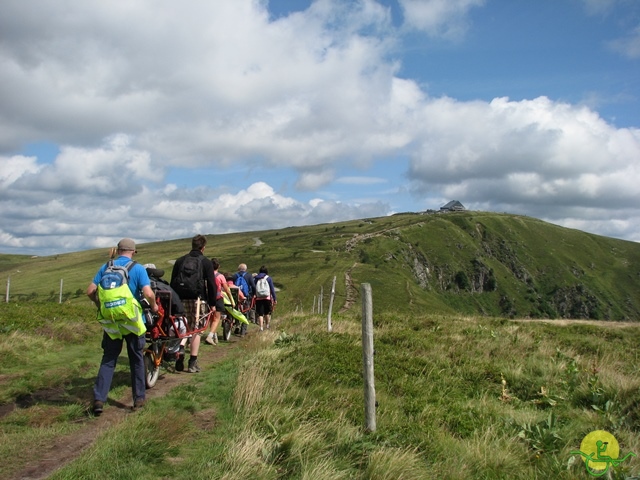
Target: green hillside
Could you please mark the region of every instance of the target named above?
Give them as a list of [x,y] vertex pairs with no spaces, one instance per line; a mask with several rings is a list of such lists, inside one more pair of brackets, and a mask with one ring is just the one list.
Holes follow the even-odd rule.
[[[220,235],[204,232],[210,241],[204,254],[220,258],[223,271],[233,271],[240,262],[247,263],[254,272],[262,265],[267,265],[279,290],[278,309],[283,312],[302,311],[310,313],[316,296],[323,292],[325,310],[333,278],[337,277],[335,309],[351,306],[350,299],[357,300],[360,283],[371,283],[376,311],[397,311],[401,313],[448,313],[511,317],[556,318],[584,318],[608,320],[636,320],[640,311],[640,244],[599,236],[557,226],[529,217],[483,212],[459,212],[444,214],[410,213],[330,224]],[[5,297],[8,284],[11,301],[59,301],[61,283],[64,302],[87,302],[84,291],[97,269],[108,257],[107,248],[45,257],[0,255],[0,279]],[[137,259],[141,263],[153,263],[167,271],[165,278],[169,279],[173,261],[190,249],[190,238],[139,245]]]

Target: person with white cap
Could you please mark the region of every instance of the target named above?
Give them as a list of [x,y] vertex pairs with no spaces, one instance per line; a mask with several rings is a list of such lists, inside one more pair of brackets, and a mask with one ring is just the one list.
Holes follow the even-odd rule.
[[[98,318],[104,329],[102,342],[103,354],[97,378],[94,387],[94,394],[93,413],[97,416],[101,414],[107,400],[117,361],[123,346],[123,342],[126,342],[131,374],[131,382],[134,410],[144,406],[146,385],[145,380],[145,369],[143,351],[146,343],[145,338],[146,328],[142,316],[142,309],[138,300],[145,298],[150,305],[153,312],[158,311],[154,293],[150,286],[150,282],[147,272],[143,266],[132,260],[133,255],[137,252],[134,240],[125,237],[118,244],[115,250],[116,257],[101,267],[87,289],[87,295],[99,307]],[[114,266],[119,267],[128,267],[128,278],[127,285],[133,298],[127,302],[130,313],[123,319],[113,317],[109,318],[103,314],[99,296],[101,281],[106,271]]]

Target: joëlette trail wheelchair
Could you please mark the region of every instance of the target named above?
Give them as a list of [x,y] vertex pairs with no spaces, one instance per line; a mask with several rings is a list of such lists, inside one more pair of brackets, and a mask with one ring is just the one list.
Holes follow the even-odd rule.
[[171,313],[172,298],[171,300],[172,291],[156,290],[155,293],[159,311],[154,315],[149,308],[144,309],[145,320],[147,327],[146,338],[147,344],[144,351],[144,355],[146,375],[145,379],[147,388],[152,388],[159,378],[160,368],[164,362],[169,363],[175,362],[180,356],[184,356],[184,348],[181,344],[183,340],[205,331],[209,328],[213,313],[205,308],[200,308],[207,302],[199,300],[196,306],[196,325],[203,325],[190,331],[187,319],[183,314],[175,315]]
[[246,335],[249,322],[246,317],[253,306],[250,300],[239,301],[239,287],[229,287],[236,307],[234,308],[233,306],[226,296],[226,292],[222,295],[225,299],[225,312],[222,312],[221,317],[221,321],[223,329],[223,339],[229,342],[232,332],[240,336]]

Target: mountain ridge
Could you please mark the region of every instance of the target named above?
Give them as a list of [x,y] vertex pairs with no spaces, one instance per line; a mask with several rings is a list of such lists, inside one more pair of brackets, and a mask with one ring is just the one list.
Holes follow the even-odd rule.
[[[358,285],[370,282],[374,295],[374,307],[382,311],[397,311],[399,315],[425,311],[453,314],[521,318],[570,318],[604,320],[637,320],[640,312],[640,244],[596,235],[551,224],[535,218],[502,213],[465,211],[444,213],[411,213],[309,226],[292,226],[281,229],[224,234],[206,234],[209,241],[205,255],[221,259],[222,271],[234,272],[238,263],[247,263],[252,272],[266,264],[280,291],[278,310],[311,312],[317,295],[328,295],[336,276],[336,311],[352,309],[359,294]],[[0,282],[11,282],[11,301],[31,300],[58,301],[61,289],[63,301],[83,301],[85,289],[98,267],[107,259],[107,248],[44,257],[0,255]],[[137,259],[140,263],[154,263],[170,277],[172,261],[190,249],[190,238],[139,244]]]

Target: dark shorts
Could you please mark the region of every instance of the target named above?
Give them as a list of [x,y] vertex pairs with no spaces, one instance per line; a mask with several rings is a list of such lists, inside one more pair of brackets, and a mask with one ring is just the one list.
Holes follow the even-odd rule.
[[259,316],[270,315],[272,312],[272,304],[271,300],[256,300],[255,305],[256,315]]
[[204,328],[207,322],[208,318],[206,314],[209,312],[209,307],[207,303],[201,303],[200,308],[200,315],[198,319],[196,319],[196,300],[183,300],[183,304],[185,311],[185,315],[188,320],[189,331],[192,331]]
[[216,311],[222,314],[223,312],[224,314],[226,310],[225,309],[224,299],[221,297],[216,300],[216,304],[215,305]]

